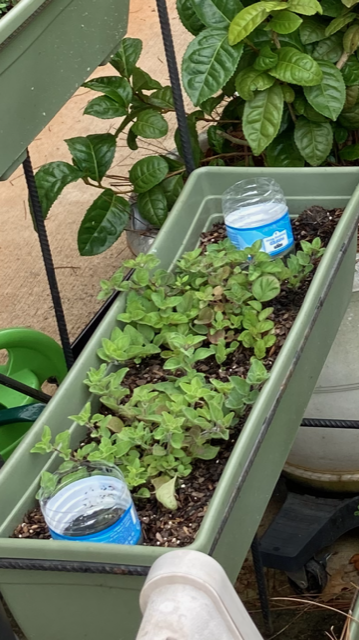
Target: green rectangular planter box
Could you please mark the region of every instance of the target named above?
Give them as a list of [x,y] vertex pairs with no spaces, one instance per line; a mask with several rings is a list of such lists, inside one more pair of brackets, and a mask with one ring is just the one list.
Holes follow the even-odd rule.
[[24,158],[26,148],[44,128],[93,70],[116,51],[127,29],[129,0],[20,0],[18,4],[0,20],[0,85],[1,89],[0,112],[0,179],[6,179]]
[[[221,193],[239,180],[252,176],[271,176],[279,182],[284,190],[291,214],[296,215],[310,205],[318,204],[330,208],[348,205],[314,278],[299,314],[237,442],[218,485],[192,548],[213,555],[221,564],[232,581],[236,578],[289,452],[307,404],[350,299],[356,250],[356,238],[359,209],[358,169],[247,169],[214,167],[196,171],[189,179],[152,249],[160,259],[164,268],[171,268],[183,252],[194,249],[202,232],[221,218]],[[27,510],[34,506],[41,471],[54,469],[60,464],[55,455],[46,457],[28,453],[40,437],[45,423],[56,433],[70,427],[67,416],[78,413],[89,398],[87,388],[82,382],[89,367],[99,367],[96,351],[103,337],[109,337],[119,314],[124,309],[125,299],[122,294],[110,310],[49,404],[0,473],[0,589],[15,618],[29,640],[96,640],[105,633],[106,640],[134,640],[140,619],[138,598],[147,568],[167,549],[155,547],[90,544],[86,543],[12,539],[8,538]],[[78,443],[84,431],[72,423],[73,444]]]

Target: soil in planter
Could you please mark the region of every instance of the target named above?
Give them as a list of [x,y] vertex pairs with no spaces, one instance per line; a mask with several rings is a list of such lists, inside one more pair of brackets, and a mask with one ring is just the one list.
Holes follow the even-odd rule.
[[0,19],[5,15],[16,5],[18,0],[0,0]]
[[[242,417],[236,429],[232,430],[230,439],[222,444],[219,454],[215,460],[195,460],[190,476],[182,480],[177,492],[178,510],[171,512],[164,508],[155,498],[147,499],[135,499],[136,506],[143,528],[143,544],[150,546],[181,547],[191,544],[195,538],[217,484],[248,414]],[[275,321],[277,340],[264,361],[266,368],[270,370],[280,350],[300,309],[315,272],[314,269],[296,291],[282,285],[281,294],[271,302],[274,309],[271,318]],[[293,229],[296,245],[296,250],[300,249],[300,241],[305,240],[310,242],[318,236],[326,247],[342,214],[342,209],[328,210],[316,206],[304,211],[293,223]],[[249,370],[251,352],[241,345],[227,360],[225,369],[220,367],[213,356],[199,362],[197,369],[210,378],[226,379],[228,375],[236,375],[245,376]],[[132,364],[123,383],[131,390],[143,384],[155,383],[166,379],[166,373],[162,368],[163,360],[155,355],[144,360],[138,365]],[[12,537],[21,538],[51,538],[39,508],[35,508],[25,516],[23,521],[15,530]],[[208,244],[217,242],[226,236],[224,225],[220,223],[201,236],[201,245],[204,249]]]

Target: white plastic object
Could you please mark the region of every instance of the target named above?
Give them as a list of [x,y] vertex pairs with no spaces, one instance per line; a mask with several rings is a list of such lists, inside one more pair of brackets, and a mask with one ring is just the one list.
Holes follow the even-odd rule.
[[221,566],[212,558],[198,551],[182,549],[171,552],[162,556],[155,562],[150,571],[140,595],[140,606],[144,617],[136,640],[264,640],[246,610]]
[[141,537],[141,526],[128,488],[122,473],[116,466],[105,462],[83,462],[73,466],[67,471],[58,471],[53,474],[56,486],[41,489],[39,498],[41,509],[53,539],[90,542],[128,544],[137,544]]
[[[305,413],[306,418],[359,420],[359,255],[358,253],[351,300]],[[359,429],[309,428],[303,427],[299,430],[285,466],[285,471],[292,479],[308,485],[333,491],[346,492],[359,492],[359,462],[358,457]]]
[[232,243],[239,249],[243,249],[253,244],[258,240],[262,241],[262,250],[274,257],[285,254],[293,247],[294,241],[288,209],[283,191],[277,182],[270,178],[258,177],[239,181],[222,194],[222,206],[227,234]]

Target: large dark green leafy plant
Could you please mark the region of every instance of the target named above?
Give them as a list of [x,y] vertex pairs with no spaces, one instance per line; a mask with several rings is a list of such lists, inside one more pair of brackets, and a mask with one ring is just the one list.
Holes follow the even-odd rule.
[[[357,51],[359,43],[359,0],[263,0],[257,2],[234,0],[177,0],[178,13],[185,27],[195,36],[185,52],[182,63],[182,82],[196,109],[187,115],[195,166],[214,165],[296,167],[345,164],[359,160],[359,63]],[[36,179],[45,218],[65,186],[79,180],[96,189],[97,196],[83,218],[78,234],[78,246],[81,255],[90,256],[101,253],[111,246],[128,226],[130,215],[129,199],[135,194],[139,214],[155,228],[161,227],[183,187],[186,176],[178,130],[173,138],[179,155],[160,153],[153,155],[153,145],[168,133],[167,114],[174,111],[171,87],[162,85],[137,66],[142,48],[141,40],[126,37],[110,63],[118,74],[89,80],[84,86],[100,94],[88,103],[84,113],[102,119],[122,118],[112,132],[73,138],[66,140],[73,162],[50,162],[38,171]],[[115,158],[116,147],[125,140],[133,152],[146,143],[149,155],[135,162],[127,176],[119,175]],[[207,127],[208,151],[202,151],[197,130],[199,121]]]
[[358,0],[294,0],[280,1],[264,0],[257,2],[234,0],[178,0],[177,6],[184,26],[196,36],[189,46],[183,58],[182,75],[184,86],[194,105],[203,108],[209,105],[215,107],[214,97],[231,97],[221,114],[222,121],[211,130],[209,142],[217,140],[217,150],[228,150],[228,139],[233,144],[247,142],[254,156],[269,166],[316,166],[324,163],[341,164],[342,160],[356,161],[359,157],[359,147],[355,131],[359,125],[359,64],[356,53],[359,43],[359,27]]

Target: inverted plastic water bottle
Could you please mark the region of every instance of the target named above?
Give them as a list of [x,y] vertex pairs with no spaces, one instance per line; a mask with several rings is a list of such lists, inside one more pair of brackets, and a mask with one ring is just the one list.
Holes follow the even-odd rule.
[[129,490],[121,472],[115,465],[99,462],[86,462],[78,465],[65,472],[55,472],[55,487],[41,489],[39,498],[41,509],[53,539],[60,540],[125,544],[134,545],[141,542],[141,525]]
[[280,186],[271,178],[261,177],[239,181],[223,193],[222,202],[225,224],[228,237],[238,249],[243,249],[251,245],[258,240],[262,240],[262,250],[272,256],[279,256],[288,252],[293,247],[294,241],[290,218],[284,194]]

